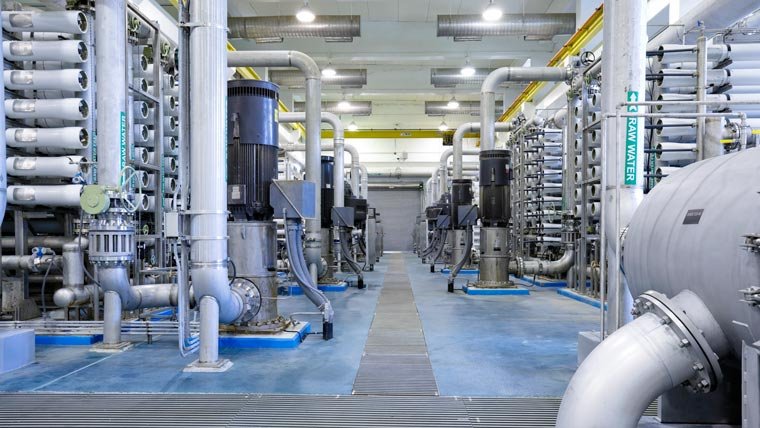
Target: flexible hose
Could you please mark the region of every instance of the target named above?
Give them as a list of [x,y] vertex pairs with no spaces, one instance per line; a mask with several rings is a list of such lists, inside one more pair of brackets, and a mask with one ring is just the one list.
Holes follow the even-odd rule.
[[350,251],[347,246],[347,243],[350,237],[349,232],[341,228],[340,234],[341,248],[344,255],[343,259],[354,273],[357,274],[360,280],[363,280],[362,267],[360,267],[358,263],[350,257]]
[[308,271],[307,265],[302,250],[302,238],[301,240],[302,227],[300,219],[288,219],[286,225],[286,246],[292,272],[304,293],[319,309],[322,313],[324,322],[329,323],[333,322],[334,313],[330,301],[317,287]]
[[423,258],[429,255],[436,247],[437,241],[439,240],[440,236],[440,230],[436,230],[433,236],[433,238],[429,244],[426,248],[422,250],[421,254],[420,254]]
[[471,226],[468,226],[467,229],[465,243],[465,250],[462,259],[457,262],[452,268],[450,272],[448,283],[452,284],[466,262],[470,256],[472,248],[473,242],[473,235]]
[[439,260],[444,250],[447,239],[448,234],[446,230],[441,230],[441,237],[435,258],[433,258],[432,262],[434,263],[438,260]]

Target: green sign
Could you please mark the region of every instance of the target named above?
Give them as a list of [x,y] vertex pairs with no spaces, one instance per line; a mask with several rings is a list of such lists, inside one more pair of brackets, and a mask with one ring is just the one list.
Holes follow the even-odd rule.
[[[639,117],[626,117],[626,134],[624,172],[624,185],[636,185],[638,180],[637,173],[639,134]],[[627,102],[638,102],[638,92],[634,91],[628,91],[627,98]],[[627,109],[628,113],[638,113],[638,106],[634,105],[629,105]]]

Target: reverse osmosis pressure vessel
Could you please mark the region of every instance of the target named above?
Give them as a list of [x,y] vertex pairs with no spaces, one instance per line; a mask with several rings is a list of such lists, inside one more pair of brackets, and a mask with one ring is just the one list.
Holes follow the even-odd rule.
[[54,90],[80,92],[89,89],[89,78],[85,71],[76,69],[64,69],[62,70],[4,70],[3,75],[6,89],[13,90]]
[[14,61],[57,61],[69,63],[82,63],[88,60],[89,54],[86,44],[78,40],[65,40],[61,41],[3,41],[3,52],[5,60]]
[[87,32],[89,27],[87,17],[82,12],[74,11],[2,11],[2,18],[3,30],[10,32],[55,32],[73,34],[83,34]]

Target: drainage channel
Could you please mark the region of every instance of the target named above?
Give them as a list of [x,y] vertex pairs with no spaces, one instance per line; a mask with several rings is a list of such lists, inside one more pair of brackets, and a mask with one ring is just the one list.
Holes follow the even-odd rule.
[[438,396],[438,389],[430,361],[420,320],[402,254],[390,254],[388,267],[374,317],[353,387],[353,395]]

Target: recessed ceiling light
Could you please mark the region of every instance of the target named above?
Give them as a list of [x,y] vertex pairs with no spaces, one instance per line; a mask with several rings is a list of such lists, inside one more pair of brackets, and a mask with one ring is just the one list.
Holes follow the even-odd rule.
[[442,121],[438,128],[441,132],[444,132],[448,130],[449,128],[445,121]]
[[306,23],[310,23],[315,20],[316,16],[312,10],[308,7],[308,1],[305,1],[303,7],[299,9],[296,13],[296,17],[299,22]]
[[452,97],[447,104],[446,108],[447,107],[449,109],[458,109],[460,105],[458,101],[457,101],[455,97]]
[[353,121],[348,125],[347,129],[350,131],[356,131],[359,129],[357,124]]
[[503,13],[501,9],[490,0],[487,8],[483,11],[482,16],[485,21],[493,22],[498,20],[502,17]]

